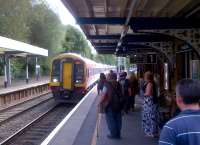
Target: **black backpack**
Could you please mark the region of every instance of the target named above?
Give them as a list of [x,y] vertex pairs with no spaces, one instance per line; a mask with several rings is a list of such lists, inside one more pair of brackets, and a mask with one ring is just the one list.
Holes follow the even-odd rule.
[[117,87],[112,86],[112,84],[109,85],[111,86],[110,89],[111,87],[110,92],[111,90],[110,97],[109,106],[111,107],[112,111],[116,112],[120,112],[122,110],[123,106],[122,96],[121,87],[119,83],[117,81]]

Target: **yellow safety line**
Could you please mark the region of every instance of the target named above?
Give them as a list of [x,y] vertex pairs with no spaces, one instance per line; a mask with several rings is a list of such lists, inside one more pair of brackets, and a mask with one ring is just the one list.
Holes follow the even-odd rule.
[[97,118],[94,132],[93,133],[92,138],[91,145],[96,145],[97,143],[97,139],[99,136],[100,126],[102,115],[103,114],[99,113],[99,109],[98,108],[97,114]]

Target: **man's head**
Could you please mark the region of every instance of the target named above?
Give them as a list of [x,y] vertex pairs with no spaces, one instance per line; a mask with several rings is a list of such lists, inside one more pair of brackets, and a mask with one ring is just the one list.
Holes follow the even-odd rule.
[[200,82],[196,80],[188,79],[182,79],[184,80],[180,80],[177,84],[176,89],[176,100],[177,104],[181,110],[183,110],[187,108],[189,106],[194,106],[199,104],[200,98]]
[[127,72],[123,72],[123,75],[126,79],[127,75]]
[[110,70],[110,74],[114,73],[113,70]]

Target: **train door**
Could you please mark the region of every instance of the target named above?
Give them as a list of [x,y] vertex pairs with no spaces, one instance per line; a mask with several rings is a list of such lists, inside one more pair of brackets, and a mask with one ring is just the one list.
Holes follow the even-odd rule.
[[73,69],[73,64],[68,62],[64,62],[63,65],[63,88],[68,90],[72,90],[73,88],[73,71],[72,73]]

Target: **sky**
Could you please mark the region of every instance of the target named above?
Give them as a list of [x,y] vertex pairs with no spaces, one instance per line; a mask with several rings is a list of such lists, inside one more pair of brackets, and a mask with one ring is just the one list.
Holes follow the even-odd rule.
[[[50,6],[53,11],[58,14],[59,17],[63,25],[65,25],[69,24],[74,26],[79,29],[79,30],[83,32],[80,27],[81,26],[77,25],[75,19],[64,5],[61,0],[46,0],[47,2]],[[91,48],[93,54],[97,53],[96,52],[94,48],[91,44],[90,41],[88,41],[89,45]]]

